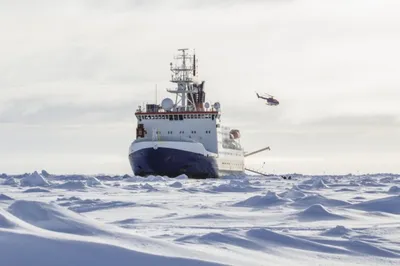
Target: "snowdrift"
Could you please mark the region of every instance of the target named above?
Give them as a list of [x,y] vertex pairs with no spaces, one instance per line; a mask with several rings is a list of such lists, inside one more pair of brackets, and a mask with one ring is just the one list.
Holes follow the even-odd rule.
[[345,219],[347,218],[339,215],[337,215],[326,209],[323,205],[319,204],[315,204],[300,212],[295,215],[300,221],[309,221],[330,220]]
[[261,196],[259,195],[251,197],[243,201],[241,201],[233,205],[233,206],[240,207],[250,207],[259,208],[273,206],[281,205],[291,201],[284,199],[280,197],[274,192],[268,191],[266,195],[265,196]]
[[387,197],[379,199],[367,201],[349,206],[347,208],[351,208],[365,211],[370,212],[370,211],[383,212],[395,214],[400,214],[400,194],[399,196],[395,196]]

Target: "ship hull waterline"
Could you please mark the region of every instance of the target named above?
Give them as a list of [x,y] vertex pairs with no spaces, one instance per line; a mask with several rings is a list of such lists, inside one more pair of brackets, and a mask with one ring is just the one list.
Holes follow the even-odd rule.
[[218,178],[219,176],[218,168],[216,160],[214,157],[204,155],[188,151],[170,148],[163,148],[161,147],[156,149],[152,148],[146,148],[135,151],[129,154],[129,159],[131,167],[135,175],[146,177],[151,175],[156,176],[161,176],[176,177],[183,174],[187,175],[190,178],[204,179],[205,178]]

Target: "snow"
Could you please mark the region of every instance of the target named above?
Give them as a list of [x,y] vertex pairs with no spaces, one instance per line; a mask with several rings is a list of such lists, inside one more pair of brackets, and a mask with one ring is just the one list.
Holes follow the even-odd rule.
[[323,235],[330,236],[334,236],[341,237],[351,232],[351,230],[341,225],[337,225],[336,227],[329,229],[322,233],[320,234]]
[[14,199],[4,194],[0,194],[0,200],[12,200]]
[[35,172],[21,179],[21,185],[26,186],[49,186],[49,183],[46,178],[45,178],[40,174],[36,171]]
[[349,208],[351,208],[363,210],[369,212],[367,211],[388,212],[386,213],[400,214],[400,195],[396,196],[394,196],[376,199],[374,200],[367,201],[353,205],[349,206]]
[[175,178],[175,179],[182,180],[188,179],[188,176],[185,174],[181,174],[183,175],[180,175],[176,177]]
[[170,187],[181,188],[183,187],[183,184],[181,182],[177,181],[169,185]]
[[[121,246],[100,241],[85,241],[81,239],[72,240],[61,236],[55,237],[48,236],[44,237],[37,234],[22,233],[18,233],[11,231],[4,231],[0,240],[1,250],[1,260],[4,265],[34,265],[35,261],[40,263],[40,266],[50,266],[91,265],[102,266],[117,265],[121,266],[140,265],[216,265],[218,264],[187,258],[170,257],[140,252]],[[12,241],[7,241],[7,239],[12,239]]]
[[43,193],[47,192],[51,192],[49,190],[45,189],[38,187],[40,188],[30,188],[23,191],[25,193],[36,193],[45,192]]
[[333,207],[349,205],[350,203],[343,200],[342,200],[331,198],[326,197],[319,194],[310,194],[312,195],[307,195],[304,197],[298,199],[292,204],[299,207],[306,207],[310,206],[314,204],[321,204],[328,207]]
[[300,212],[296,215],[298,217],[300,221],[312,221],[327,220],[342,219],[346,219],[345,217],[332,213],[331,211],[326,209],[323,205],[319,204],[315,204]]
[[265,196],[261,196],[259,195],[251,197],[243,201],[237,203],[233,205],[235,206],[250,207],[259,207],[257,208],[284,204],[290,200],[283,199],[277,195],[276,194],[275,192],[268,191],[266,195]]
[[102,182],[101,182],[95,177],[89,177],[86,182],[87,186],[93,187],[96,186],[103,186]]
[[90,221],[83,216],[55,204],[26,200],[17,200],[8,207],[7,211],[19,219],[37,227],[48,230],[53,231],[73,234],[82,235],[95,235],[104,234],[104,232]]
[[3,183],[3,185],[16,186],[17,186],[21,183],[14,178],[12,177],[9,178],[7,178]]
[[389,188],[388,193],[393,194],[400,194],[400,187],[397,186],[393,186]]
[[60,184],[56,185],[55,188],[70,190],[84,190],[88,187],[87,186],[84,182],[80,181],[67,181],[67,182]]
[[291,175],[292,179],[283,179],[279,176],[226,176],[220,179],[192,180],[183,175],[176,178],[153,176],[146,178],[131,176],[105,176],[64,175],[60,176],[43,171],[20,175],[2,175],[4,182],[0,184],[0,251],[1,265],[83,265],[266,265],[396,265],[400,263],[400,195],[399,191],[400,175],[388,174],[332,176],[313,176]]

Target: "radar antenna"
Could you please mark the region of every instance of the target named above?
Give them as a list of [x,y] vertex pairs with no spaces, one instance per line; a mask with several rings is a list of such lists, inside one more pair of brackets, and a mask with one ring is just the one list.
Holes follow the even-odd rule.
[[192,110],[196,111],[203,108],[202,105],[205,99],[203,89],[204,82],[199,85],[194,83],[194,77],[197,77],[197,63],[195,54],[191,55],[188,51],[188,48],[182,48],[177,50],[181,53],[173,58],[175,58],[175,64],[170,63],[170,69],[172,73],[170,82],[177,84],[177,87],[174,89],[167,89],[168,92],[176,94],[176,101],[174,105],[176,109],[185,110]]

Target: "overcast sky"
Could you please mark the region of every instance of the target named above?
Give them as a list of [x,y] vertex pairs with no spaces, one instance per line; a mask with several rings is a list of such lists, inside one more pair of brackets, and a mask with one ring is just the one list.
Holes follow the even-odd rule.
[[[304,0],[236,1],[232,0],[130,1],[81,0],[77,1],[0,1],[0,172],[20,173],[43,169],[53,173],[123,174],[131,172],[128,160],[128,148],[135,135],[136,120],[133,114],[138,104],[155,101],[155,83],[158,88],[158,100],[168,96],[164,89],[170,86],[169,63],[178,48],[195,48],[199,63],[199,76],[206,81],[207,101],[221,101],[224,125],[240,128],[244,150],[249,151],[269,145],[272,150],[245,160],[248,165],[258,169],[265,162],[264,171],[274,173],[336,174],[379,172],[400,172],[400,1],[370,0],[308,1]],[[269,107],[255,97],[254,91],[273,94],[282,103],[277,107]]]

